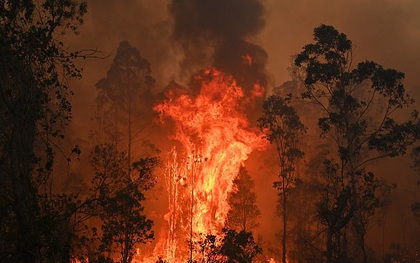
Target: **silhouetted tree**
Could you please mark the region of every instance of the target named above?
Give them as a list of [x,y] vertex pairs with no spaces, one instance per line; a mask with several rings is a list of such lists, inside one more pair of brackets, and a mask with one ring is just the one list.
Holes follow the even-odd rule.
[[138,49],[130,45],[127,41],[123,41],[119,45],[117,52],[106,77],[100,80],[96,85],[99,92],[96,99],[97,111],[96,119],[98,126],[94,131],[94,138],[100,141],[97,143],[107,143],[111,142],[121,151],[126,151],[128,155],[127,161],[130,166],[133,150],[135,140],[140,141],[138,137],[144,129],[149,118],[152,107],[152,99],[151,88],[155,81],[151,76],[151,70],[149,61],[142,57]]
[[205,263],[221,263],[225,262],[225,258],[224,257],[221,253],[221,243],[222,241],[220,236],[208,234],[205,237],[198,241],[198,247],[200,254],[201,259],[200,262]]
[[221,235],[215,235],[209,234],[205,236],[195,244],[195,249],[200,251],[198,256],[197,254],[198,261],[194,260],[193,262],[213,263],[251,263],[257,255],[262,254],[262,250],[256,243],[251,232],[242,231],[238,231],[224,228],[222,231]]
[[[366,167],[371,161],[405,154],[407,147],[419,138],[415,131],[416,114],[412,114],[413,120],[402,123],[397,122],[392,116],[398,110],[412,103],[411,99],[406,95],[403,83],[404,74],[394,69],[386,69],[372,61],[360,62],[353,68],[352,53],[352,43],[345,34],[338,32],[333,26],[322,25],[314,29],[314,39],[315,43],[304,46],[302,51],[295,59],[295,73],[306,88],[303,97],[319,106],[321,117],[318,122],[322,138],[327,139],[333,147],[331,154],[325,162],[324,175],[325,179],[324,184],[321,188],[321,199],[318,205],[318,216],[322,224],[326,226],[326,254],[328,262],[348,262],[346,232],[352,221],[360,219],[360,214],[363,210],[364,216],[371,215],[377,207],[375,201],[378,185],[373,173],[366,171]],[[356,224],[359,232],[363,233],[369,220],[369,216]],[[366,253],[363,257],[366,262]],[[359,243],[364,246],[363,242]]]
[[[413,162],[412,168],[416,171],[417,175],[417,187],[419,187],[420,185],[420,146],[417,146],[416,148],[415,146],[410,155],[410,156]],[[411,209],[414,216],[419,217],[420,217],[420,201],[416,200],[411,206]],[[418,122],[417,125],[417,132],[420,133],[420,122]],[[416,198],[418,198],[417,195]]]
[[54,162],[56,141],[63,137],[63,131],[71,117],[71,105],[69,98],[72,92],[68,86],[68,79],[80,77],[80,72],[73,64],[74,59],[84,54],[79,52],[71,53],[63,42],[66,32],[74,32],[81,23],[86,12],[86,2],[77,0],[57,1],[45,0],[41,1],[25,0],[8,1],[2,0],[0,4],[0,104],[0,187],[0,261],[17,262],[48,262],[69,261],[73,230],[70,220],[78,206],[74,195],[57,195],[53,193],[51,174]]
[[[149,158],[141,159],[133,163],[130,169],[126,165],[128,155],[124,152],[118,152],[113,145],[108,144],[95,147],[92,153],[91,162],[95,170],[95,176],[92,183],[92,190],[94,197],[91,208],[100,219],[102,232],[100,237],[101,241],[99,248],[101,252],[106,252],[113,253],[117,252],[121,254],[121,262],[126,263],[131,262],[135,251],[135,244],[144,243],[153,239],[153,232],[151,229],[154,223],[143,214],[144,207],[142,203],[145,199],[141,190],[150,188],[154,185],[154,181],[152,172],[157,163],[157,158]],[[137,176],[130,176],[130,171]]]
[[288,105],[290,98],[283,99],[280,95],[272,95],[266,99],[263,105],[263,115],[258,121],[258,125],[265,134],[265,138],[271,142],[276,148],[278,163],[280,170],[278,175],[279,181],[274,182],[273,186],[277,189],[279,197],[281,198],[283,221],[282,248],[283,249],[282,262],[286,263],[287,223],[287,199],[290,189],[294,187],[296,179],[296,170],[297,160],[303,156],[303,152],[299,148],[299,137],[305,132],[305,128],[296,112],[294,108]]
[[251,231],[255,229],[258,225],[258,218],[260,214],[260,210],[256,204],[256,194],[252,190],[254,183],[244,166],[241,166],[238,174],[233,181],[233,189],[228,198],[228,203],[230,207],[227,216],[225,227],[230,229],[234,229],[238,231]]
[[257,255],[262,253],[262,249],[255,243],[253,236],[251,232],[247,232],[243,230],[239,232],[234,230],[224,229],[224,235],[220,249],[221,254],[226,257],[226,263],[251,263],[252,261]]

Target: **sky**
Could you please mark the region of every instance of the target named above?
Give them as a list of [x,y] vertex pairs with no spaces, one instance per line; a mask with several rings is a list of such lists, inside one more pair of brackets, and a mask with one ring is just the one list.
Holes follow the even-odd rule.
[[[75,93],[73,100],[73,109],[74,120],[71,129],[77,132],[79,137],[86,138],[89,130],[96,94],[95,83],[105,76],[120,41],[126,40],[139,49],[141,54],[151,62],[152,74],[157,79],[156,90],[162,89],[172,80],[182,83],[187,82],[191,73],[214,62],[223,55],[217,56],[204,52],[201,59],[195,59],[198,51],[189,45],[193,27],[185,26],[197,21],[203,25],[202,31],[194,32],[204,39],[204,43],[210,39],[209,52],[224,54],[223,43],[242,41],[251,44],[246,46],[266,55],[261,65],[264,69],[264,80],[268,91],[291,79],[287,69],[291,64],[293,55],[299,53],[303,46],[311,42],[313,29],[321,24],[331,25],[348,36],[355,46],[354,61],[372,60],[388,68],[394,68],[406,73],[405,88],[413,98],[420,102],[420,1],[416,0],[316,0],[230,0],[232,10],[232,14],[211,5],[199,7],[202,13],[196,17],[191,13],[170,9],[171,0],[88,0],[88,13],[77,37],[69,36],[68,43],[72,49],[97,48],[107,57],[100,59],[91,59],[77,62],[84,69],[83,78],[72,83]],[[415,185],[416,178],[409,168],[410,164],[406,159],[385,163],[382,168],[387,171],[386,176],[400,185],[399,191],[394,198],[406,206],[419,192]],[[398,234],[405,225],[396,217],[390,221],[400,225],[389,235],[394,235],[401,239],[407,238]],[[241,17],[237,15],[235,10],[245,10],[249,16]],[[272,187],[270,182],[266,185],[257,185],[257,188]],[[203,48],[203,42],[198,42],[196,47]],[[400,213],[397,207],[393,207],[395,214]],[[181,22],[180,17],[187,20]],[[189,51],[183,53],[182,48]],[[184,27],[178,28],[183,23]]]

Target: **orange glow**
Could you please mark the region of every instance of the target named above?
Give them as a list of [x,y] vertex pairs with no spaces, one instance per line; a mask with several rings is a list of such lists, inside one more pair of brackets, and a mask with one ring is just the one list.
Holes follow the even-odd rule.
[[[197,242],[199,234],[217,234],[224,225],[228,210],[227,197],[232,188],[232,182],[239,170],[240,166],[254,150],[263,150],[267,145],[258,129],[250,126],[245,113],[245,109],[252,100],[244,97],[243,89],[238,86],[233,78],[213,68],[209,68],[193,77],[194,83],[200,83],[201,87],[197,95],[192,97],[186,89],[184,92],[169,90],[166,101],[153,107],[159,113],[162,123],[173,122],[174,132],[171,138],[182,145],[178,149],[174,148],[169,157],[165,177],[168,194],[169,208],[165,219],[168,223],[168,233],[165,241],[159,240],[156,248],[161,250],[159,254],[168,257],[172,262],[176,259],[186,258],[185,254],[189,249],[187,243],[190,239],[191,223],[193,231],[193,240]],[[251,96],[262,96],[263,88],[259,86],[259,92],[251,92]]]
[[251,56],[247,54],[245,55],[243,55],[242,58],[245,63],[249,66],[251,66],[253,62],[253,60]]

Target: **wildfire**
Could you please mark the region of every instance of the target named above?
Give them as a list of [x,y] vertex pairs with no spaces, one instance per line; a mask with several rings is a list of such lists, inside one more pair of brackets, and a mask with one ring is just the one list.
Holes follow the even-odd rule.
[[[178,257],[180,252],[185,257],[187,242],[196,241],[200,234],[217,234],[223,226],[229,209],[227,202],[228,194],[232,187],[232,182],[241,165],[254,150],[262,150],[266,147],[266,143],[257,129],[250,126],[245,113],[245,109],[251,100],[245,97],[243,89],[237,85],[233,78],[213,68],[209,68],[194,76],[193,81],[202,85],[195,97],[187,90],[168,90],[167,99],[162,103],[157,105],[153,108],[159,113],[162,123],[168,121],[173,123],[174,132],[171,138],[182,145],[180,149],[173,151],[169,159],[166,175],[166,182],[169,198],[169,210],[165,218],[168,222],[169,228],[164,250],[172,252],[168,255],[173,259]],[[259,96],[262,92],[250,92],[252,97],[255,93]],[[180,243],[184,244],[184,248],[177,247]],[[180,237],[186,241],[177,242]]]

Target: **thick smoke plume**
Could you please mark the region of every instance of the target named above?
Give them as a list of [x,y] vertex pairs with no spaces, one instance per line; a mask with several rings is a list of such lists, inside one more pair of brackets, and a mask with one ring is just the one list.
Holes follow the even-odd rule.
[[267,83],[265,68],[267,53],[260,47],[249,42],[251,38],[256,36],[264,26],[264,8],[260,1],[256,0],[217,0],[211,1],[189,0],[173,0],[170,6],[170,11],[174,19],[173,39],[178,43],[184,54],[184,58],[181,62],[181,69],[188,74],[208,66],[213,66],[234,77],[240,86],[248,90],[253,89],[255,84],[265,87]]

